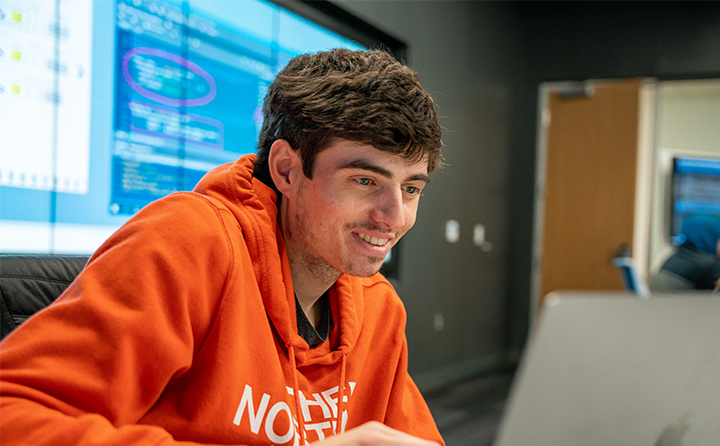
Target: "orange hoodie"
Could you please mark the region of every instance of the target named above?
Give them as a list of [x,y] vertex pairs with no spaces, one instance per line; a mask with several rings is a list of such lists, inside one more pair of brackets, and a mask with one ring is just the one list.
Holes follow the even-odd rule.
[[404,307],[391,286],[379,273],[367,279],[342,275],[329,292],[333,325],[327,341],[311,350],[298,332],[290,270],[276,216],[276,193],[251,176],[254,158],[253,154],[209,172],[192,192],[172,194],[145,207],[101,246],[78,278],[55,303],[29,319],[0,343],[0,445],[85,445],[264,444],[295,445],[313,442],[373,420],[417,436],[442,442],[426,404],[408,374]]

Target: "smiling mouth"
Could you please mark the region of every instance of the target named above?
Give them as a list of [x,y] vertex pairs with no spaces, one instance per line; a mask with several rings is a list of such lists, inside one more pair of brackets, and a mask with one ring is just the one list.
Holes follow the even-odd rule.
[[387,238],[379,238],[360,233],[357,233],[358,237],[370,244],[377,246],[383,246],[390,240]]

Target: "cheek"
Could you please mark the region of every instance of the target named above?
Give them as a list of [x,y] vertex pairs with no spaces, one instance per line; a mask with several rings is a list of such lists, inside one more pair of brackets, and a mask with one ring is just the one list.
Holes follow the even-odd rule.
[[338,226],[345,225],[356,220],[358,209],[356,206],[351,206],[345,201],[338,199],[329,199],[326,198],[316,201],[313,210],[313,218],[320,227],[326,230],[332,230]]
[[415,204],[407,207],[405,211],[405,231],[409,230],[415,223],[417,215],[417,208],[418,210],[417,204]]
[[303,208],[316,219],[321,220],[326,216],[330,216],[336,212],[335,210],[339,205],[337,197],[334,196],[325,192],[325,188],[314,184],[307,184],[302,190],[298,197],[298,206]]

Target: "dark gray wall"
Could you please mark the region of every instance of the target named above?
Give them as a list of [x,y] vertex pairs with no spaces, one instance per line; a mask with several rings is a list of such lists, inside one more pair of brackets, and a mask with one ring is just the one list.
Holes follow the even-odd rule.
[[[331,0],[337,5],[409,44],[408,60],[437,102],[442,116],[447,167],[435,176],[422,199],[416,227],[405,237],[397,288],[408,309],[408,336],[410,347],[410,371],[423,389],[430,389],[472,373],[493,370],[510,365],[524,346],[529,327],[536,144],[536,114],[539,84],[544,81],[649,76],[661,79],[720,77],[720,2],[540,2]],[[494,251],[487,253],[472,245],[472,225],[484,223]],[[444,241],[443,230],[446,219],[457,219],[461,225],[461,241],[453,245]],[[439,333],[433,329],[434,314],[443,314],[446,326]]]
[[714,77],[720,74],[720,3],[712,2],[520,2],[510,5],[522,26],[527,47],[530,79],[557,80],[620,77],[653,76],[664,78],[710,76]]

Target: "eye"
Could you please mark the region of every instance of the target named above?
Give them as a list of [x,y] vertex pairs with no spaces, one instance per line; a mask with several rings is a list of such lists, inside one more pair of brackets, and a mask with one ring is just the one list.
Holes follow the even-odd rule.
[[355,180],[357,183],[363,186],[368,186],[372,184],[372,180],[368,178],[359,178]]
[[414,196],[417,195],[421,195],[422,190],[420,187],[414,186],[406,186],[405,189],[406,193],[407,193]]

